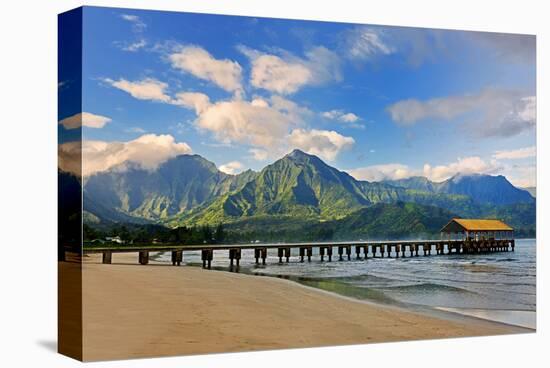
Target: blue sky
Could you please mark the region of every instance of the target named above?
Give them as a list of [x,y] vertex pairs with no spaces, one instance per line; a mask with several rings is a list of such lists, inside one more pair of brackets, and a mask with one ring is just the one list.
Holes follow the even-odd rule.
[[[374,180],[422,175],[438,182],[458,173],[504,174],[518,186],[533,186],[535,181],[535,40],[533,36],[391,27],[122,9],[86,7],[84,11],[83,64],[83,138],[89,175],[131,160],[153,170],[166,160],[178,154],[197,153],[214,162],[225,172],[236,173],[249,168],[258,170],[296,148],[318,155],[331,165],[349,172],[359,179]],[[72,115],[68,113],[61,120],[60,129],[71,129]]]

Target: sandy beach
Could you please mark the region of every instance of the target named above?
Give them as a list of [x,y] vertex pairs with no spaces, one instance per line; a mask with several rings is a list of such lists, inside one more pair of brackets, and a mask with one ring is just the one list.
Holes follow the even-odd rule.
[[287,280],[202,269],[188,266],[176,267],[152,262],[147,266],[137,265],[135,254],[116,254],[111,265],[100,264],[99,255],[87,258],[83,267],[83,359],[87,361],[177,355],[308,347],[454,337],[506,334],[524,332],[529,330],[471,318],[454,320],[432,317],[391,307],[353,300],[303,286]]

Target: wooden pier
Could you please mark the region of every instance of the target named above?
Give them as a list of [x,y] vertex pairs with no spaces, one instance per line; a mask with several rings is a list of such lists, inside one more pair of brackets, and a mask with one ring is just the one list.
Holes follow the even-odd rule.
[[104,247],[84,247],[83,254],[102,254],[102,263],[111,264],[113,253],[138,253],[136,261],[140,264],[145,265],[149,263],[149,252],[171,252],[171,258],[173,266],[179,266],[183,261],[185,252],[200,252],[203,268],[211,268],[214,253],[227,253],[231,268],[240,266],[241,255],[243,250],[253,250],[256,264],[261,263],[265,265],[269,250],[278,257],[278,263],[289,262],[294,255],[299,262],[312,261],[313,249],[318,249],[319,261],[333,262],[333,250],[337,251],[338,261],[352,260],[352,254],[355,254],[354,260],[365,260],[378,257],[399,258],[438,255],[461,254],[474,254],[515,251],[515,239],[479,239],[477,240],[427,240],[405,241],[383,241],[329,242],[293,243],[193,245],[173,245],[127,246],[114,248]]

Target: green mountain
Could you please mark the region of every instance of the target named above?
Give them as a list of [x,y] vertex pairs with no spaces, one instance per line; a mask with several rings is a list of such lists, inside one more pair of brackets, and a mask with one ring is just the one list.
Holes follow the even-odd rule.
[[94,216],[112,221],[126,221],[133,218],[137,220],[161,221],[172,216],[183,214],[196,207],[212,201],[222,195],[240,188],[255,177],[256,173],[250,170],[238,175],[228,175],[218,170],[214,164],[198,155],[181,155],[162,164],[157,170],[151,171],[132,165],[115,168],[107,172],[96,174],[87,179],[84,189],[84,209]]
[[481,204],[502,205],[507,205],[517,203],[535,203],[533,196],[527,190],[519,189],[514,186],[502,175],[495,176],[479,174],[466,175],[458,174],[442,182],[433,182],[423,177],[413,177],[405,179],[385,181],[387,183],[398,187],[435,194],[462,195],[470,198],[473,202]]
[[396,202],[398,203],[380,203],[357,211],[343,219],[322,225],[334,228],[334,237],[340,239],[380,239],[387,238],[394,239],[412,236],[416,237],[420,236],[428,238],[438,234],[440,229],[452,218],[457,217],[457,215],[445,209],[433,206],[422,205],[413,203]]
[[317,157],[295,150],[283,158],[266,167],[240,189],[226,194],[215,200],[211,205],[200,207],[188,214],[174,219],[172,223],[198,224],[224,222],[231,222],[245,217],[256,216],[286,216],[324,220],[342,218],[356,210],[380,202],[390,202],[398,200],[406,193],[403,189],[380,183],[371,183],[358,181],[346,173],[329,166]]
[[449,220],[457,215],[447,210],[436,207],[411,203],[398,202],[394,203],[378,203],[358,210],[341,219],[321,222],[312,219],[282,216],[258,216],[242,218],[225,226],[231,241],[316,241],[366,239],[403,239],[409,237],[421,237],[428,238],[438,236],[440,230]]

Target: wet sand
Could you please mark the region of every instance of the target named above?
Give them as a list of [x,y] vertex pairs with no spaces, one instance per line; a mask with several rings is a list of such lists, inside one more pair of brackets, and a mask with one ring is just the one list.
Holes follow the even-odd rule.
[[137,265],[137,254],[115,254],[111,265],[100,264],[100,256],[88,257],[83,266],[83,359],[87,361],[178,355],[293,348],[455,337],[489,335],[530,332],[526,329],[467,317],[462,320],[433,317],[392,307],[355,300],[300,285],[288,280],[209,270],[186,266],[176,267],[152,261],[147,266]]

